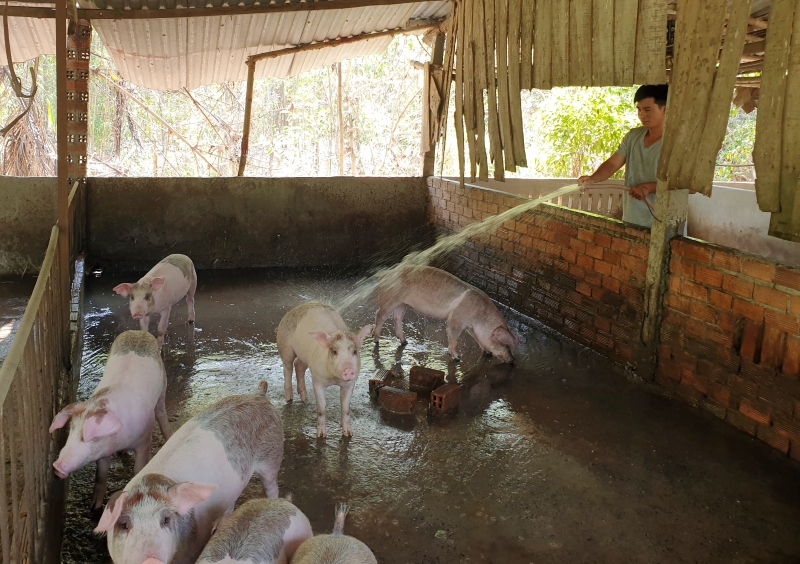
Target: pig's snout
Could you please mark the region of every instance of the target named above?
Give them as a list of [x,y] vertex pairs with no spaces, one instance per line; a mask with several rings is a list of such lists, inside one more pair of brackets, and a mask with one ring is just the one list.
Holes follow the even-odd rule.
[[147,559],[141,564],[164,564],[161,560],[154,558],[153,559],[152,557]]
[[343,371],[341,376],[343,381],[351,381],[356,379],[356,373],[354,369],[352,368],[345,368]]
[[138,320],[142,319],[144,316],[143,312],[137,311],[136,312],[132,312],[132,315],[133,319]]
[[70,473],[64,462],[60,460],[53,463],[53,467],[56,474],[59,478],[64,479],[68,477]]

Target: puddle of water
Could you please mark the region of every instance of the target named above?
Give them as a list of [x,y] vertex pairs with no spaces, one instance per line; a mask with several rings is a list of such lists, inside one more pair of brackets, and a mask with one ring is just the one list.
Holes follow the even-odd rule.
[[[673,562],[788,561],[800,554],[796,523],[800,521],[800,466],[699,411],[645,392],[623,369],[511,311],[503,312],[523,339],[515,367],[491,364],[466,334],[461,338],[462,363],[448,362],[444,322],[406,315],[407,346],[400,350],[395,338],[384,337],[376,348],[368,341],[362,349],[362,369],[351,404],[353,439],[340,437],[338,389],[328,389],[328,440],[317,440],[313,389],[307,379],[310,402],[286,405],[283,398],[283,369],[275,347],[275,329],[284,313],[307,298],[334,300],[347,295],[359,281],[357,277],[274,271],[199,272],[196,329],[187,328],[185,305],[174,307],[164,354],[168,378],[167,411],[175,427],[225,395],[253,392],[261,379],[269,381],[269,397],[281,414],[285,428],[285,454],[279,478],[281,493],[291,492],[317,533],[331,530],[335,503],[345,501],[352,505],[345,531],[368,543],[381,563],[466,562]],[[412,415],[394,415],[378,409],[369,399],[366,380],[377,368],[394,368],[396,386],[407,385],[408,370],[416,363],[447,371],[448,379],[465,384],[462,404],[456,415],[429,419],[421,401]],[[138,328],[129,317],[126,302],[109,290],[131,274],[89,279],[86,291],[87,323],[79,399],[88,398],[101,375],[108,349],[119,331]],[[71,478],[62,562],[107,563],[106,540],[94,537],[88,511],[94,467],[83,468]],[[377,305],[363,300],[342,312],[351,330],[373,321]],[[114,457],[108,491],[122,489],[132,475],[132,456]],[[239,501],[263,495],[255,480]],[[153,451],[164,442],[157,432]]]

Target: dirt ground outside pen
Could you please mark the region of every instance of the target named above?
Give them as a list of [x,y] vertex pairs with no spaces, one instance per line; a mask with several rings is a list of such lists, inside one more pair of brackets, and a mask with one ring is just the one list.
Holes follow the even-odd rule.
[[[306,299],[332,300],[349,292],[358,278],[319,271],[199,271],[196,329],[187,328],[185,304],[174,307],[164,353],[168,377],[167,410],[175,428],[214,401],[231,394],[251,393],[263,378],[285,425],[285,453],[279,479],[280,487],[309,518],[316,533],[331,531],[337,501],[352,505],[344,531],[368,544],[380,563],[533,562],[797,562],[800,557],[800,464],[708,414],[652,392],[624,368],[512,311],[503,312],[522,340],[514,367],[493,365],[466,333],[460,338],[461,363],[448,362],[444,322],[422,319],[411,312],[405,317],[409,344],[401,350],[387,323],[377,349],[368,340],[362,350],[362,367],[351,406],[353,438],[341,439],[337,390],[328,390],[328,439],[317,440],[313,388],[309,387],[309,402],[287,405],[283,397],[283,370],[275,345],[275,329],[284,313]],[[392,385],[408,386],[408,369],[415,363],[448,371],[448,380],[465,384],[459,413],[430,420],[421,401],[412,415],[393,415],[379,409],[369,398],[366,381],[380,367],[404,373]],[[79,399],[88,398],[100,378],[110,344],[120,331],[138,328],[128,313],[127,302],[110,291],[117,283],[138,278],[135,274],[107,274],[86,280],[85,341]],[[108,563],[105,539],[94,536],[88,508],[95,465],[88,466],[71,477],[62,562]],[[121,489],[132,475],[132,456],[114,458],[108,490]],[[372,322],[377,306],[367,302],[342,313],[351,330]],[[240,501],[262,495],[260,484],[253,480]]]

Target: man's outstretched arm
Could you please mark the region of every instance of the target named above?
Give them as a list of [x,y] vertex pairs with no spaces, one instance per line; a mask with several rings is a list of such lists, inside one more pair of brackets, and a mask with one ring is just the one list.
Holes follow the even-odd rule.
[[585,188],[592,184],[605,181],[621,168],[625,165],[626,159],[621,153],[615,153],[601,164],[593,174],[588,176],[582,176],[578,178],[578,183]]

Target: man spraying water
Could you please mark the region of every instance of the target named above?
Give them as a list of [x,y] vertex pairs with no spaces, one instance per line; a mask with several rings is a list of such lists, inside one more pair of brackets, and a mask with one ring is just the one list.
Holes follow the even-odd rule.
[[593,174],[579,177],[578,182],[584,190],[589,189],[592,184],[605,181],[625,165],[625,185],[629,190],[623,197],[623,221],[632,223],[645,227],[651,227],[653,219],[652,210],[655,204],[655,198],[658,163],[662,144],[668,89],[668,85],[643,85],[635,92],[634,101],[642,127],[633,128],[626,134],[617,151],[601,164]]

